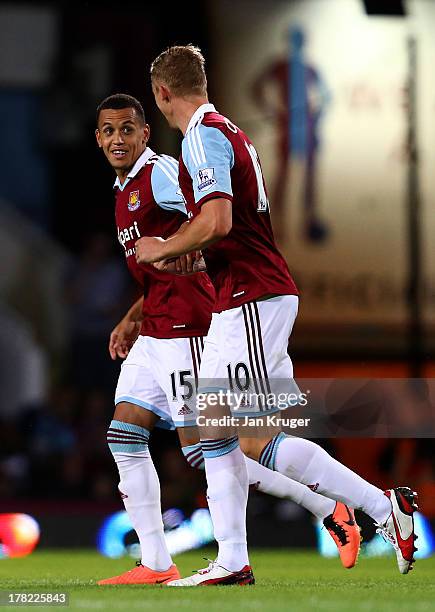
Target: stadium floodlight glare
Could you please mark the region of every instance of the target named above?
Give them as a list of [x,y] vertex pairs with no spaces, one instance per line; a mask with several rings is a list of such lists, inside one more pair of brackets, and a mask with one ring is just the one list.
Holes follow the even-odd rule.
[[19,513],[9,513],[5,514],[0,514],[0,558],[17,557],[25,556],[31,553],[38,543],[40,536],[40,528],[38,522],[30,515]]
[[[202,508],[194,511],[190,519],[183,519],[175,528],[165,531],[165,535],[169,551],[172,555],[201,547],[213,541],[213,529],[209,509]],[[114,558],[118,558],[128,554],[135,557],[140,556],[140,550],[137,543],[126,545],[127,534],[134,530],[126,511],[120,511],[106,518],[97,535],[97,548],[102,555]],[[183,518],[182,510],[172,509],[165,512],[165,516]]]

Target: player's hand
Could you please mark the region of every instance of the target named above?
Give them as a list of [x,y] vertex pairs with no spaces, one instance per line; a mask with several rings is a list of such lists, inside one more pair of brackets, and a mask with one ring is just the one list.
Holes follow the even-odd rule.
[[175,258],[167,259],[156,262],[152,264],[157,270],[174,274],[180,275],[193,273],[193,263],[192,258],[190,254],[186,255],[183,255]]
[[189,275],[200,271],[204,271],[206,267],[204,260],[200,251],[196,251],[191,253],[174,258],[153,263],[153,265],[158,270],[181,275]]
[[207,268],[206,263],[202,255],[201,251],[197,251],[196,253],[196,257],[194,262],[193,267],[194,272],[203,272],[207,270]]
[[162,259],[162,245],[164,244],[165,240],[159,237],[142,237],[135,242],[135,253],[137,264],[151,263],[156,262]]
[[131,348],[139,334],[141,323],[133,321],[125,320],[123,319],[113,330],[111,333],[109,343],[109,353],[113,361],[118,357],[122,359],[126,358]]

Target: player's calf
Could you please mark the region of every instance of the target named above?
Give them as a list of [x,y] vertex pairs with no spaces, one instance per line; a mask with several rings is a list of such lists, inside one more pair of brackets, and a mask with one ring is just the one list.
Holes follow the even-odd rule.
[[250,458],[262,463],[260,458],[264,449],[271,442],[276,438],[269,436],[268,437],[248,438],[244,437],[240,437],[240,446],[244,454]]

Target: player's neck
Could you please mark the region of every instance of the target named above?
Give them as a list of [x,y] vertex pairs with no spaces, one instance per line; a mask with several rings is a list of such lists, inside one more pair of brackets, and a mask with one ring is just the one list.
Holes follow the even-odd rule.
[[122,186],[125,182],[129,174],[135,165],[141,155],[143,154],[146,149],[146,147],[145,147],[136,158],[132,165],[126,168],[115,168],[115,171],[121,185]]
[[208,98],[205,96],[194,96],[180,100],[180,103],[177,115],[176,121],[179,128],[182,132],[185,136],[190,120],[198,108],[204,104],[208,104]]
[[122,187],[125,182],[129,173],[131,170],[133,166],[128,168],[116,169],[115,171],[121,185]]

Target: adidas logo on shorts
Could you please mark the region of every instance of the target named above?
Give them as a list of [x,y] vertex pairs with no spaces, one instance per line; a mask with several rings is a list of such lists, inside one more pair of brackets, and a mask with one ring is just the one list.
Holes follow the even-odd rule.
[[318,481],[317,483],[311,485],[307,485],[309,489],[310,489],[314,492],[316,492],[319,486],[319,485]]
[[194,413],[193,412],[185,403],[180,410],[178,412],[178,416],[186,416]]

